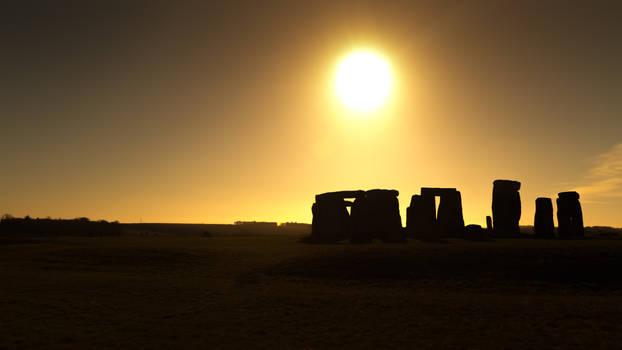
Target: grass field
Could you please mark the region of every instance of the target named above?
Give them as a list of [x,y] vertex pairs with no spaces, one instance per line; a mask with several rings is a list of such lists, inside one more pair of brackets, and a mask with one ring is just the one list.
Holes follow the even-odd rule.
[[188,237],[156,236],[123,236],[99,238],[3,238],[0,243],[0,349],[49,348],[169,349],[174,348],[294,348],[313,349],[349,347],[362,348],[568,348],[619,348],[622,343],[622,240],[543,241],[526,239],[479,242],[452,240],[441,243],[410,242],[406,244],[337,245],[311,245],[299,243],[299,237],[286,236]]

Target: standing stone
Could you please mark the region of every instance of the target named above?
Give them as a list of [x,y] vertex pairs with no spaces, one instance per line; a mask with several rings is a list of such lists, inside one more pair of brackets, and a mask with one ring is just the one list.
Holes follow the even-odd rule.
[[580,237],[584,236],[584,230],[582,212],[581,206],[579,200],[579,193],[572,191],[570,192],[562,192],[558,194],[557,203],[558,233],[559,232],[559,238]]
[[518,234],[520,231],[519,226],[519,222],[521,215],[521,203],[519,191],[521,183],[517,181],[505,180],[495,180],[493,183],[492,215],[495,234],[504,235]]
[[539,237],[546,238],[550,238],[554,237],[553,207],[551,198],[540,197],[536,199],[535,203],[536,207],[534,222],[534,234]]
[[492,220],[491,216],[486,216],[486,227],[487,231],[491,232],[493,228],[492,221]]
[[410,207],[407,208],[407,229],[409,236],[417,238],[433,238],[437,233],[435,228],[436,220],[436,215],[435,200],[434,196],[413,195],[411,199]]
[[327,199],[325,200],[318,200],[312,207],[313,216],[312,227],[312,237],[314,241],[327,243],[339,241],[347,237],[349,229],[349,219],[347,209],[343,200],[333,199]]
[[440,197],[437,218],[438,226],[441,236],[450,237],[461,237],[464,229],[464,224],[461,200],[461,195],[458,190],[444,192]]
[[401,222],[401,217],[399,211],[399,205],[398,198],[399,192],[395,190],[374,189],[366,192],[365,200],[368,211],[364,220],[371,231],[374,238],[379,238],[384,242],[403,242],[405,238]]
[[[458,237],[462,236],[464,228],[464,224],[460,192],[453,188],[430,188],[422,187],[421,194],[412,196],[410,206],[407,210],[407,232],[412,236],[427,239],[437,239],[441,236],[448,237]],[[436,196],[440,197],[438,209],[438,216],[436,212],[435,199]]]
[[355,199],[353,206],[351,208],[351,230],[350,243],[371,243],[374,237],[373,228],[368,224],[368,219],[372,214],[372,209],[364,195]]
[[332,192],[316,195],[315,203],[311,206],[313,215],[312,226],[311,240],[315,242],[330,243],[337,242],[349,237],[351,222],[347,207],[351,203],[344,200],[346,198],[357,198],[365,194],[363,191],[343,191],[339,192]]

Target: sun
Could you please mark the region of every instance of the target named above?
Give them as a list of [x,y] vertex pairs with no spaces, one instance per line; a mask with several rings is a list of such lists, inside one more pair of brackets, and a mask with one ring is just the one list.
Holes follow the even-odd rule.
[[388,61],[379,55],[371,51],[356,51],[343,58],[339,63],[336,71],[335,84],[336,94],[344,105],[352,110],[362,112],[377,110],[387,99],[391,91],[393,82],[391,69]]

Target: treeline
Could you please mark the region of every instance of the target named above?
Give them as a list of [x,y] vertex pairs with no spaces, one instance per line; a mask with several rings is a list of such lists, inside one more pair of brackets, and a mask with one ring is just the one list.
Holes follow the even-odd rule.
[[0,236],[100,236],[117,236],[123,234],[123,227],[117,222],[109,222],[104,220],[96,221],[92,221],[85,217],[70,219],[32,218],[28,216],[21,218],[17,218],[7,214],[0,219]]

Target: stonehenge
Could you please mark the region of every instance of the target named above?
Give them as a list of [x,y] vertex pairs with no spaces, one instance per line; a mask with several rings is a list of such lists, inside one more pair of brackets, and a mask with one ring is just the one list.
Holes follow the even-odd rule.
[[[312,207],[313,216],[311,237],[313,241],[329,243],[349,239],[354,243],[366,243],[378,238],[385,242],[400,242],[405,240],[403,232],[399,210],[399,203],[397,197],[400,193],[395,190],[374,189],[367,191],[348,191],[332,192],[316,195],[316,201]],[[347,202],[348,197],[355,200]],[[347,207],[351,208],[349,213]]]
[[[420,195],[413,195],[411,199],[410,207],[407,208],[407,231],[410,236],[422,238],[457,237],[462,235],[464,227],[464,223],[462,210],[461,193],[454,188],[430,188],[422,187]],[[435,197],[439,197],[438,213],[436,212]]]
[[519,222],[521,215],[521,203],[519,191],[521,183],[517,181],[507,180],[495,180],[493,183],[492,212],[493,228],[496,235],[510,235],[519,233]]
[[[371,243],[375,238],[387,242],[404,242],[407,236],[413,238],[434,240],[447,237],[465,238],[472,240],[486,240],[492,232],[498,237],[518,237],[520,233],[519,222],[521,215],[520,182],[511,180],[494,180],[493,184],[492,203],[492,216],[486,216],[486,230],[478,225],[465,225],[463,214],[461,193],[455,188],[440,188],[422,187],[419,194],[413,195],[406,211],[406,228],[402,227],[397,190],[381,189],[329,192],[316,195],[311,209],[313,214],[312,232],[308,242],[333,243],[348,239],[352,243]],[[578,192],[560,192],[556,201],[557,206],[558,234],[560,238],[582,237],[584,233],[582,212]],[[545,238],[553,238],[555,230],[553,218],[553,204],[551,198],[540,197],[535,200],[534,237]],[[438,206],[435,197],[439,197]]]
[[579,193],[572,191],[568,192],[564,192],[558,193],[557,204],[558,233],[560,238],[581,237],[584,235],[583,219],[581,206],[579,200]]
[[550,238],[554,237],[553,207],[551,198],[541,197],[536,199],[535,204],[534,230],[534,234],[539,237],[544,238]]

